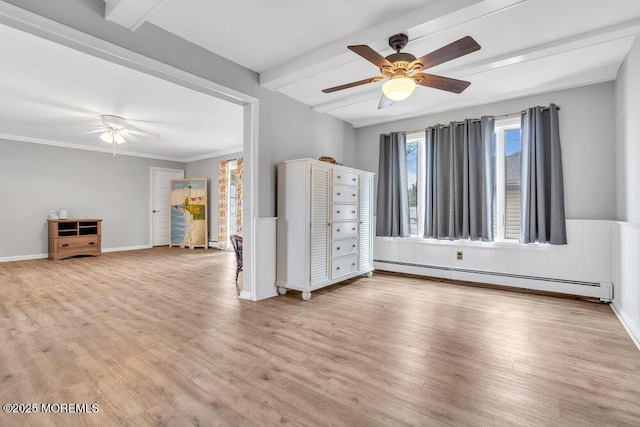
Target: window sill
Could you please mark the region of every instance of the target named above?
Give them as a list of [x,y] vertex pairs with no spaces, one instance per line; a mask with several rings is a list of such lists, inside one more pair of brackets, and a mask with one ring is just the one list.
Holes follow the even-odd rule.
[[546,243],[523,244],[518,241],[498,241],[490,242],[463,240],[443,240],[415,237],[402,238],[400,237],[382,237],[376,236],[375,238],[383,241],[396,242],[403,241],[420,244],[448,246],[486,248],[501,248],[516,249],[537,250],[554,251],[556,250],[556,246]]

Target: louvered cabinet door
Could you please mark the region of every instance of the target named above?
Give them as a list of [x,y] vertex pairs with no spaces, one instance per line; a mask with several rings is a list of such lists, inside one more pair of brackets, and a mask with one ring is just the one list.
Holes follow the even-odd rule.
[[312,287],[329,280],[329,220],[328,216],[329,196],[329,169],[320,167],[313,165],[311,169],[311,232],[310,271],[310,283]]
[[373,186],[373,176],[361,174],[360,177],[360,189],[359,212],[360,221],[359,240],[359,271],[368,270],[373,269],[373,252],[372,248],[373,238],[373,226],[372,222],[373,216],[373,200],[372,196]]

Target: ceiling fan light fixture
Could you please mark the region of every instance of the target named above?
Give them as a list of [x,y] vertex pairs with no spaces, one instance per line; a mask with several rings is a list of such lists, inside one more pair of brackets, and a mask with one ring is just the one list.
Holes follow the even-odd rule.
[[104,132],[104,133],[100,135],[100,139],[105,142],[110,144],[114,142],[114,137],[113,132],[107,131],[109,132]]
[[382,90],[385,96],[389,99],[393,101],[401,101],[407,99],[413,92],[416,86],[416,82],[412,79],[407,77],[397,77],[391,79],[384,83]]
[[126,142],[126,141],[123,136],[116,132],[115,133],[114,131],[113,136],[114,141],[118,144],[122,144]]

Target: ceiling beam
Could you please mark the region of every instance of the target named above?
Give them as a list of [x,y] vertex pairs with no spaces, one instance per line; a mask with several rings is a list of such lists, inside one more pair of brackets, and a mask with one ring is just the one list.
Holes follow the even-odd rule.
[[[473,75],[562,53],[640,34],[640,19],[633,19],[613,26],[602,28],[562,39],[515,51],[462,66],[453,67],[449,65],[441,65],[433,68],[435,74],[445,74],[449,77],[460,78],[468,78]],[[378,98],[381,96],[381,91],[378,89],[366,90],[353,95],[349,95],[311,106],[314,111],[321,112],[326,112]]]
[[361,32],[344,38],[266,71],[260,73],[260,84],[271,90],[276,90],[310,76],[359,59],[356,55],[346,49],[348,45],[368,43],[375,51],[392,53],[385,38],[400,32],[409,32],[412,40],[416,40],[478,18],[489,15],[525,2],[529,0],[435,0],[422,7],[411,12],[390,20]]
[[105,19],[106,19],[134,31],[145,22],[154,11],[167,0],[104,0],[106,4],[105,11]]

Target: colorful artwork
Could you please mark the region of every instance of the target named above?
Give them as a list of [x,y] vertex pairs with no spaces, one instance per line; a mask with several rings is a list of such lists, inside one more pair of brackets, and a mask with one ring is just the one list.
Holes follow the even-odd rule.
[[198,246],[207,247],[207,216],[206,212],[207,198],[207,178],[193,178],[187,179],[171,180],[170,202],[171,206],[171,246],[192,247]]

